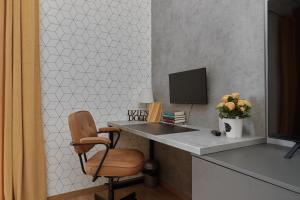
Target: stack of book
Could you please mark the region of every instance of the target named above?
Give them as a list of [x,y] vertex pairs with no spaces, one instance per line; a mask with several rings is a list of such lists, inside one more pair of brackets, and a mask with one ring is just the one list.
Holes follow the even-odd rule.
[[176,112],[164,112],[163,115],[163,122],[170,124],[176,124],[185,123],[185,113],[182,111],[178,111]]

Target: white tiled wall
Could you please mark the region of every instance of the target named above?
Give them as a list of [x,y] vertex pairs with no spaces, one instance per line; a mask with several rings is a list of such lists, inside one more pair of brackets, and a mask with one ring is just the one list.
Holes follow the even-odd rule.
[[42,88],[43,99],[44,129],[48,171],[48,196],[98,185],[102,180],[92,184],[91,179],[82,174],[77,156],[69,145],[71,139],[66,118],[70,112],[84,109],[92,112],[98,127],[103,126],[110,120],[127,120],[127,110],[137,108],[138,98],[142,90],[151,88],[151,0],[40,0],[41,36]]

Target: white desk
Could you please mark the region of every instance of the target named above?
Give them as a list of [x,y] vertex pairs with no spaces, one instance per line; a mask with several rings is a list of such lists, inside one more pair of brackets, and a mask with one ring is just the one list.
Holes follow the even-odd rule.
[[123,131],[137,135],[148,139],[168,145],[191,153],[199,156],[202,155],[227,150],[258,144],[266,142],[266,138],[262,137],[252,136],[248,136],[236,139],[228,138],[224,135],[219,137],[212,135],[210,129],[204,128],[199,127],[187,126],[189,128],[198,129],[199,131],[186,132],[160,135],[156,135],[149,133],[137,130],[127,125],[146,123],[145,122],[127,121],[115,121],[113,122],[108,122],[109,127],[110,126],[119,128]]
[[[192,168],[193,173],[192,184],[192,199],[195,200],[203,199],[208,200],[222,199],[227,200],[250,200],[254,199],[277,200],[293,200],[300,199],[299,191],[298,176],[293,176],[295,169],[299,166],[298,157],[290,160],[282,159],[285,151],[266,144],[262,145],[256,145],[254,144],[266,143],[266,138],[262,137],[245,137],[237,139],[231,139],[224,136],[217,137],[211,134],[210,129],[198,127],[188,126],[188,128],[199,129],[196,131],[158,135],[135,129],[129,125],[145,123],[146,122],[138,122],[118,121],[108,123],[109,126],[117,127],[126,132],[140,136],[149,139],[151,145],[151,141],[159,142],[191,153],[193,157]],[[237,188],[234,192],[230,192],[233,188]],[[236,148],[250,146],[246,148],[236,149]]]

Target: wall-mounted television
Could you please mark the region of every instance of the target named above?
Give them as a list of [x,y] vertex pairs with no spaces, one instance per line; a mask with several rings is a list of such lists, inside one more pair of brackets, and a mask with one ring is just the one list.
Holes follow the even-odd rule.
[[206,104],[208,103],[207,92],[207,87],[206,68],[199,68],[201,69],[197,69],[186,71],[169,74],[169,81],[170,99],[170,103],[177,104]]
[[268,0],[268,5],[268,58],[268,136],[273,138],[293,141],[297,143],[285,157],[290,159],[296,151],[300,148],[300,78],[300,25],[300,1],[294,1]]

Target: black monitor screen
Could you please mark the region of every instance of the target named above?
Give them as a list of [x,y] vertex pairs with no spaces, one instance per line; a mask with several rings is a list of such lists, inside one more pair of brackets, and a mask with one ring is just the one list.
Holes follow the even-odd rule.
[[206,72],[206,68],[202,68],[198,69],[187,71],[170,74],[169,75],[170,100],[171,103],[178,104],[206,104],[208,103],[207,98],[207,87]]

